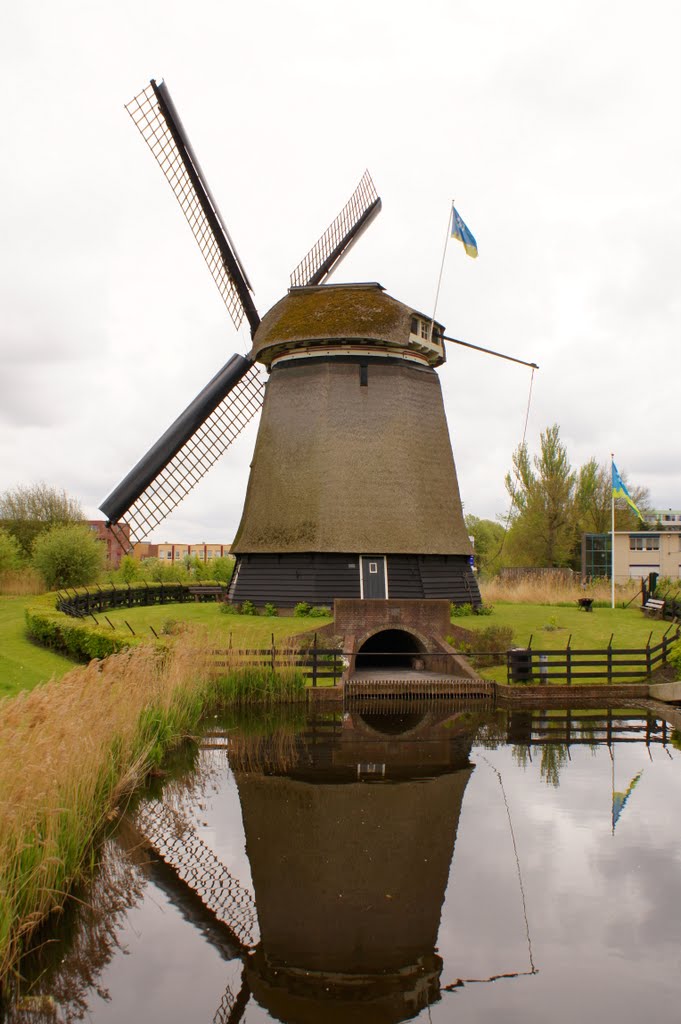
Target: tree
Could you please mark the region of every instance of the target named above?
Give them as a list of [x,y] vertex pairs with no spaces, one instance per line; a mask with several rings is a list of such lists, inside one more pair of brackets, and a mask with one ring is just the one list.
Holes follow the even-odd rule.
[[41,482],[36,484],[18,487],[14,490],[4,492],[0,497],[0,520],[7,531],[15,537],[25,555],[29,556],[36,538],[41,533],[56,525],[64,525],[84,522],[84,516],[79,502],[64,492]]
[[216,580],[229,584],[233,574],[235,563],[234,557],[230,556],[225,556],[214,559],[212,569],[212,577]]
[[36,538],[33,548],[32,565],[42,576],[48,589],[52,590],[68,586],[85,585],[94,581],[103,568],[105,556],[104,545],[94,537],[87,527],[76,525],[54,526]]
[[[581,565],[581,539],[583,533],[609,533],[612,521],[612,477],[610,464],[601,464],[593,457],[575,471],[571,468],[566,449],[560,438],[558,425],[554,424],[540,435],[540,455],[531,460],[526,445],[520,445],[513,455],[513,471],[506,476],[506,487],[512,499],[511,524],[504,551],[504,561],[510,559],[512,564],[531,566],[570,566],[578,570]],[[615,501],[615,528],[620,531],[649,529],[622,498]],[[628,487],[633,500],[643,512],[649,507],[648,489],[640,487]]]
[[18,568],[21,563],[21,550],[17,541],[9,532],[0,528],[0,578],[6,573]]
[[556,567],[568,565],[572,559],[575,533],[574,498],[576,478],[569,461],[566,449],[559,436],[559,426],[555,424],[540,434],[540,454],[530,461],[526,442],[520,445],[513,454],[513,472],[506,475],[506,487],[512,500],[511,521],[507,544],[510,553],[522,564],[529,566],[545,566]]
[[612,491],[611,474],[606,466],[600,466],[594,457],[579,469],[576,482],[575,501],[575,511],[579,532],[601,533],[608,532],[611,527],[611,499]]
[[488,519],[482,519],[471,514],[467,514],[464,519],[468,533],[474,540],[475,564],[481,573],[493,573],[499,568],[505,540],[505,530],[502,524]]
[[126,583],[130,583],[137,579],[140,574],[140,569],[139,562],[130,555],[124,555],[121,559],[118,569],[118,573],[121,579]]
[[[610,464],[599,465],[596,459],[592,457],[578,472],[575,496],[576,529],[579,536],[584,532],[603,533],[610,532],[612,527],[612,473]],[[615,499],[615,529],[625,531],[648,529],[624,499]],[[623,476],[632,498],[642,512],[649,508],[649,494],[647,488],[640,486],[630,486]]]

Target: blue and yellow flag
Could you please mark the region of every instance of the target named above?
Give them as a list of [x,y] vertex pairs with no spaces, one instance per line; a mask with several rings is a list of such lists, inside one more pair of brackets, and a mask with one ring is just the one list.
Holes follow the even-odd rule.
[[477,258],[478,254],[478,250],[476,240],[462,219],[453,204],[452,206],[452,214],[451,237],[456,238],[462,242],[465,250],[468,255],[473,258]]
[[612,464],[612,490],[613,498],[623,498],[631,508],[638,516],[643,521],[645,521],[643,515],[631,497],[613,461]]

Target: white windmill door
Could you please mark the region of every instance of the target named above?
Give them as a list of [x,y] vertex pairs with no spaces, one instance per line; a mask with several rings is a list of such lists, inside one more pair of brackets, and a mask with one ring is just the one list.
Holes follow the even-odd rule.
[[387,599],[387,583],[386,560],[385,556],[360,556],[362,599]]

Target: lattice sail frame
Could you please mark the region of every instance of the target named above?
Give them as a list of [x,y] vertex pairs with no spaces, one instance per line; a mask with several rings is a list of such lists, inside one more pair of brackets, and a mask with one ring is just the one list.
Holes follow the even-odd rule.
[[254,365],[229,392],[202,424],[177,452],[120,519],[130,526],[130,541],[116,523],[111,524],[112,531],[125,549],[129,550],[133,544],[145,539],[180,503],[229,447],[248,423],[261,409],[266,385],[259,374],[258,368]]
[[320,284],[331,272],[342,257],[346,255],[352,244],[372,218],[380,209],[381,202],[368,169],[367,169],[347,204],[325,232],[292,273],[290,279],[291,287],[300,287]]
[[134,819],[135,826],[155,851],[184,883],[188,885],[208,910],[229,929],[244,949],[254,948],[257,940],[258,924],[254,895],[234,877],[201,838],[191,824],[180,814],[165,804],[147,802],[142,805]]
[[[235,327],[239,329],[247,312],[244,303],[244,296],[225,262],[224,244],[228,246],[248,289],[250,284],[209,190],[203,183],[203,175],[192,153],[186,149],[181,150],[159,102],[153,81],[126,105],[126,109],[137,127],[167,179],[192,231]],[[204,193],[199,196],[198,187]],[[255,327],[251,321],[252,334]],[[225,236],[219,240],[220,232]]]

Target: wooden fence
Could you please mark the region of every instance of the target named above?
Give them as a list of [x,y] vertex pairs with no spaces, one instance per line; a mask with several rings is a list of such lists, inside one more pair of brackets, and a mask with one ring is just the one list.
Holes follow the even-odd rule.
[[507,726],[507,742],[514,744],[523,744],[537,746],[555,744],[596,746],[639,742],[643,740],[648,747],[654,743],[666,745],[671,737],[672,729],[665,720],[649,711],[615,710],[609,708],[597,713],[580,710],[557,710],[548,715],[540,711],[509,711]]
[[311,685],[315,687],[323,680],[322,686],[330,679],[331,685],[336,686],[346,666],[343,652],[330,648],[312,648],[295,651],[284,646],[277,648],[273,641],[269,648],[239,649],[213,649],[214,665],[218,668],[247,666],[260,667],[275,672],[284,668],[300,668],[304,676],[311,681]]
[[110,609],[125,608],[201,600],[225,600],[227,595],[228,585],[212,584],[208,586],[199,584],[167,583],[144,583],[131,586],[126,584],[116,585],[112,583],[103,588],[97,585],[75,589],[66,588],[57,593],[57,609],[73,617],[82,617],[89,616],[96,612],[102,613]]
[[[534,650],[530,645],[493,655],[486,652],[479,657],[486,659],[495,656],[502,665],[506,659],[508,683],[543,685],[562,679],[570,686],[576,680],[638,681],[651,675],[653,671],[667,662],[672,645],[681,636],[681,627],[677,626],[672,635],[669,629],[658,644],[651,646],[652,633],[645,648],[636,649],[614,648],[611,641],[605,649],[573,649],[569,643],[563,650]],[[299,668],[314,688],[319,685],[337,685],[353,654],[333,648],[312,647],[298,650],[285,646],[276,647],[273,635],[271,647],[248,649],[216,649],[212,652],[216,668],[244,665],[263,667],[273,672],[285,668]],[[433,667],[439,676],[458,676],[453,660],[459,655],[439,652],[435,654],[419,653],[414,656],[419,664],[410,666],[415,678],[428,671],[429,659],[433,659]],[[408,656],[391,652],[362,652],[366,670],[366,661],[374,660],[383,675],[389,674],[390,659],[402,659],[400,664],[392,663],[400,672],[409,671]],[[451,669],[442,667],[448,658],[452,661]],[[473,651],[467,657],[474,661],[477,655]]]
[[654,670],[667,663],[672,644],[680,638],[681,629],[678,625],[670,636],[670,627],[658,644],[651,646],[652,632],[649,637],[646,647],[634,649],[616,648],[612,646],[612,635],[608,647],[604,649],[573,649],[569,642],[564,650],[534,650],[531,645],[532,637],[527,648],[517,648],[507,652],[507,682],[512,683],[530,683],[542,685],[555,680],[565,680],[568,686],[575,680],[588,679],[605,679],[610,683],[614,680],[638,680],[651,675]]

